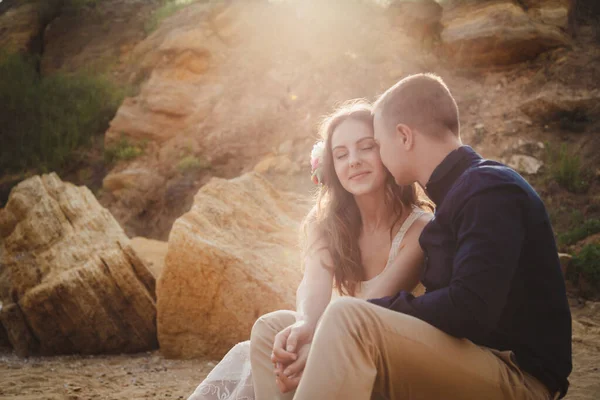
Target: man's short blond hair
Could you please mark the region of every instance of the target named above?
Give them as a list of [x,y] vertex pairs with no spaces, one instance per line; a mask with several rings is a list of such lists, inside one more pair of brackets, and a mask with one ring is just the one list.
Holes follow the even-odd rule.
[[401,80],[381,95],[374,105],[374,113],[382,117],[385,124],[389,127],[405,124],[426,134],[439,136],[450,130],[455,136],[460,138],[459,112],[456,102],[445,83],[439,76],[432,74],[415,74]]

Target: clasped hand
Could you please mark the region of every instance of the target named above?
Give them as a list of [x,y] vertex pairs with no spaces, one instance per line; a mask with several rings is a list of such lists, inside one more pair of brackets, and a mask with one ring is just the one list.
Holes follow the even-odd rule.
[[277,334],[274,341],[273,352],[271,357],[274,367],[274,372],[277,385],[282,393],[285,393],[295,389],[298,385],[304,370],[314,332],[314,328],[304,321],[298,321]]

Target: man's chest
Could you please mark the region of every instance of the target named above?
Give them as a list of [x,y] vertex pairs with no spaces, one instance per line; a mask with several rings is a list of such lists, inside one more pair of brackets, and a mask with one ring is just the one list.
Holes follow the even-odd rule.
[[424,267],[421,280],[428,292],[449,286],[452,275],[454,260],[456,252],[457,244],[456,236],[447,215],[443,213],[436,213],[436,215],[424,229],[419,240],[424,253]]

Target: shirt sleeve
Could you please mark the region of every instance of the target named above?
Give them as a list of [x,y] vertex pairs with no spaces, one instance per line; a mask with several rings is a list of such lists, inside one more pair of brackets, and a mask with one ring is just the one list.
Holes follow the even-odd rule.
[[516,270],[523,245],[525,232],[524,219],[524,201],[527,195],[517,187],[499,187],[480,192],[469,199],[454,214],[452,223],[456,230],[456,250],[452,265],[446,266],[453,269],[449,286],[415,298],[409,292],[401,291],[395,296],[369,300],[372,303],[416,317],[455,337],[466,338],[474,341],[486,335],[496,327],[506,303],[510,288],[510,283]]

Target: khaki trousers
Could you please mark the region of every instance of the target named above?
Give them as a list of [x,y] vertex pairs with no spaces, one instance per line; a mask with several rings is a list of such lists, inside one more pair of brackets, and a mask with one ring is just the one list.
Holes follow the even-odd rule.
[[270,359],[274,337],[279,331],[295,322],[295,312],[279,311],[262,316],[254,325],[251,337],[251,360],[256,400],[292,399],[297,400],[370,399],[374,398],[412,400],[459,399],[463,400],[538,399],[551,399],[551,395],[541,382],[519,369],[511,352],[502,352],[478,346],[466,339],[457,339],[416,318],[382,308],[359,299],[344,297],[332,302],[323,314],[313,340],[304,374],[295,393],[281,394],[276,387],[272,363]]

